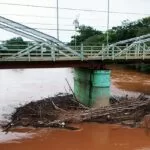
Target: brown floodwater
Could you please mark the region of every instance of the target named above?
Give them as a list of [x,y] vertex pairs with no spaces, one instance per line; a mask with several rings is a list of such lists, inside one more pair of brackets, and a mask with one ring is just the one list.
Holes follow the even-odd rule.
[[142,129],[134,129],[118,126],[120,125],[102,125],[94,123],[87,123],[79,125],[81,129],[78,131],[70,131],[54,129],[46,129],[36,130],[36,132],[34,130],[30,132],[37,133],[32,136],[32,138],[28,138],[20,140],[15,140],[8,143],[4,143],[0,144],[0,150],[101,150],[99,149],[106,150],[150,150],[150,138],[149,131],[146,131]]
[[[54,129],[18,129],[11,132],[7,134],[0,132],[0,150],[101,150],[150,150],[150,131],[141,128],[135,129],[124,127],[117,125],[108,125],[93,123],[84,123],[84,124],[75,125],[81,129],[77,131],[73,131]],[[72,86],[72,76],[71,71],[68,71],[68,69],[56,69],[52,70],[18,70],[14,71],[10,70],[7,70],[0,72],[0,80],[1,84],[0,97],[0,119],[3,119],[2,114],[7,112],[7,115],[13,111],[12,107],[18,106],[20,103],[23,104],[28,102],[32,100],[40,99],[40,97],[45,97],[49,95],[49,93],[54,93],[58,92],[65,91],[65,79],[67,76]],[[112,77],[111,94],[116,95],[122,95],[137,96],[141,93],[150,94],[150,79],[149,74],[139,73],[135,71],[122,68],[123,67],[112,67]]]
[[137,72],[137,71],[121,67],[113,66],[112,68],[111,66],[112,72],[112,85],[116,87],[118,88],[116,89],[120,89],[125,91],[126,92],[135,92],[142,93],[150,95],[150,74],[140,73],[142,72]]

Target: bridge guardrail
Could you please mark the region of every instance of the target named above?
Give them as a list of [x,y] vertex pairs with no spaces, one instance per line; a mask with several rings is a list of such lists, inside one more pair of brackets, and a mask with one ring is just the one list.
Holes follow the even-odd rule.
[[[81,46],[71,47],[72,49],[73,50],[81,56],[78,56],[73,53],[72,53],[66,49],[61,49],[54,47],[47,47],[42,45],[41,47],[39,44],[39,47],[27,50],[17,49],[0,49],[0,61],[38,61],[50,61],[65,60],[63,61],[70,60],[102,60],[109,59],[107,60],[124,59],[150,59],[150,47],[142,44],[135,44],[135,45],[131,47],[130,45],[122,46],[115,46],[111,47],[105,46]],[[14,45],[17,46],[19,45]]]

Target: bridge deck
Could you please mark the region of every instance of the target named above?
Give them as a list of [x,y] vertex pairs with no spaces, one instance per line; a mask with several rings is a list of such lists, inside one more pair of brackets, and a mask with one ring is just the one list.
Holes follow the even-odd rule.
[[123,59],[123,60],[113,60],[94,61],[96,60],[92,61],[91,60],[87,61],[55,61],[57,62],[49,61],[30,61],[32,62],[26,61],[19,61],[15,62],[15,61],[0,62],[0,69],[12,69],[29,68],[64,68],[71,67],[76,68],[80,67],[87,68],[93,68],[100,69],[104,67],[105,65],[114,64],[137,64],[141,63],[150,64],[150,59],[144,60],[139,59],[135,60],[127,60],[127,61]]
[[9,19],[0,16],[0,28],[31,40],[33,41],[27,42],[27,45],[17,45],[21,49],[16,49],[14,44],[10,45],[5,45],[5,42],[0,45],[0,68],[19,67],[41,67],[45,68],[46,67],[55,66],[54,63],[59,66],[63,66],[68,67],[72,65],[73,67],[77,64],[80,65],[87,62],[94,61],[104,63],[122,63],[149,62],[150,58],[150,34],[145,35],[129,39],[105,46],[82,46],[84,45],[74,47],[70,47],[64,44],[64,43],[49,35],[41,32],[19,23]]

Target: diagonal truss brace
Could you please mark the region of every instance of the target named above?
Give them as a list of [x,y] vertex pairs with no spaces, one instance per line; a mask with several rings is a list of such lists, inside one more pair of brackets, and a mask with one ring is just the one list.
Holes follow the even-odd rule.
[[102,49],[99,53],[94,56],[97,57],[98,57],[104,53],[110,51],[111,49],[112,48],[118,45],[130,43],[131,44],[124,49],[120,51],[121,52],[115,55],[116,56],[117,56],[124,52],[129,50],[136,45],[136,44],[141,43],[149,42],[150,40],[150,34],[147,34],[145,35],[133,38],[126,40],[120,41],[110,45],[106,46],[106,48]]
[[[70,52],[75,55],[79,56],[81,59],[81,55],[67,46],[62,42],[51,36],[44,33],[31,28],[27,26],[21,24],[17,22],[13,21],[9,19],[3,18],[5,17],[0,16],[0,21],[1,25],[0,28],[1,28],[7,31],[9,30],[9,31],[19,35],[22,34],[22,36],[29,38],[27,39],[31,39],[33,40],[33,37],[37,39],[34,39],[35,41],[39,41],[39,38],[45,42],[47,41],[49,43],[53,43],[58,46],[62,49],[68,50]],[[23,34],[24,32],[24,36]]]

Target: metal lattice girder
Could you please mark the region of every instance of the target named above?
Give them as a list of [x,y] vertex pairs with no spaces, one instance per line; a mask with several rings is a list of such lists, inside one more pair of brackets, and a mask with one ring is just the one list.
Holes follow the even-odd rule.
[[150,40],[150,34],[146,34],[146,35],[141,36],[125,40],[117,42],[107,46],[103,49],[96,55],[95,56],[95,57],[99,57],[98,56],[103,54],[105,52],[109,52],[107,51],[111,50],[111,48],[115,47],[115,46],[123,44],[130,43],[130,45],[129,45],[123,50],[118,54],[116,56],[120,55],[122,52],[130,50],[131,47],[132,49],[132,47],[136,45],[134,44],[141,43],[149,42]]
[[110,46],[123,44],[131,42],[138,42],[143,39],[148,38],[150,37],[150,34],[147,34],[145,35],[133,38],[128,39],[126,40],[120,41],[110,45]]
[[[82,56],[78,53],[74,51],[70,48],[67,46],[62,42],[53,37],[42,32],[41,32],[29,27],[16,22],[9,19],[3,18],[5,17],[0,16],[0,22],[7,26],[7,27],[10,26],[11,28],[18,29],[16,34],[19,34],[20,36],[19,31],[22,32],[24,32],[26,34],[31,35],[28,37],[30,40],[31,38],[30,36],[32,36],[43,39],[45,41],[51,42],[54,43],[62,48],[67,50],[75,55],[79,56],[80,57]],[[8,28],[6,28],[0,27],[5,30]],[[15,30],[14,33],[12,30],[9,32],[13,32],[14,34]]]
[[[81,60],[80,58],[74,55],[70,55],[70,53],[65,53],[61,50],[56,49],[52,44],[51,48],[50,45],[47,43],[37,43],[33,44],[31,43],[27,48],[20,51],[20,49],[13,49],[9,49],[5,51],[1,49],[0,52],[0,62],[3,61],[50,61],[66,61]],[[98,57],[96,57],[94,56],[100,52],[102,50],[106,48],[102,46],[77,46],[75,50],[77,52],[81,52],[82,56],[84,56],[82,60],[112,60],[112,62],[115,60],[136,60],[150,60],[150,46],[145,43],[135,43],[129,46],[128,45],[124,46],[115,46],[109,49],[109,51],[107,51]],[[15,52],[18,51],[18,53]]]
[[146,39],[140,40],[138,41],[133,42],[135,43],[141,43],[150,42],[150,38]]
[[[123,53],[127,52],[127,51],[130,51],[131,48],[136,47],[138,44],[145,43],[150,41],[150,38],[147,37],[150,37],[150,34],[147,34],[148,35],[141,36],[136,38],[132,38],[132,41],[135,41],[132,43],[129,46],[127,45],[126,48],[121,51],[120,51],[120,53],[116,54],[115,56],[118,56],[121,55]],[[124,41],[126,43],[127,41],[131,41],[131,39],[127,40]],[[121,42],[119,44],[123,44],[123,40],[122,43]],[[147,39],[144,39],[144,38],[147,38]],[[126,42],[125,41],[126,41]]]
[[16,34],[20,35],[26,38],[39,42],[40,40],[40,42],[44,42],[45,41],[41,39],[32,35],[26,33],[13,28],[6,25],[0,24],[0,28],[13,33]]
[[130,45],[125,48],[118,53],[114,55],[116,56],[114,57],[121,56],[121,54],[125,54],[123,53],[130,51],[130,49],[134,47],[135,46],[137,45],[134,43]]
[[23,50],[18,52],[18,53],[12,55],[11,58],[16,57],[20,57],[24,55],[29,53],[37,48],[38,48],[42,45],[40,45],[37,43],[35,44],[34,44],[30,46],[25,49],[23,49]]

